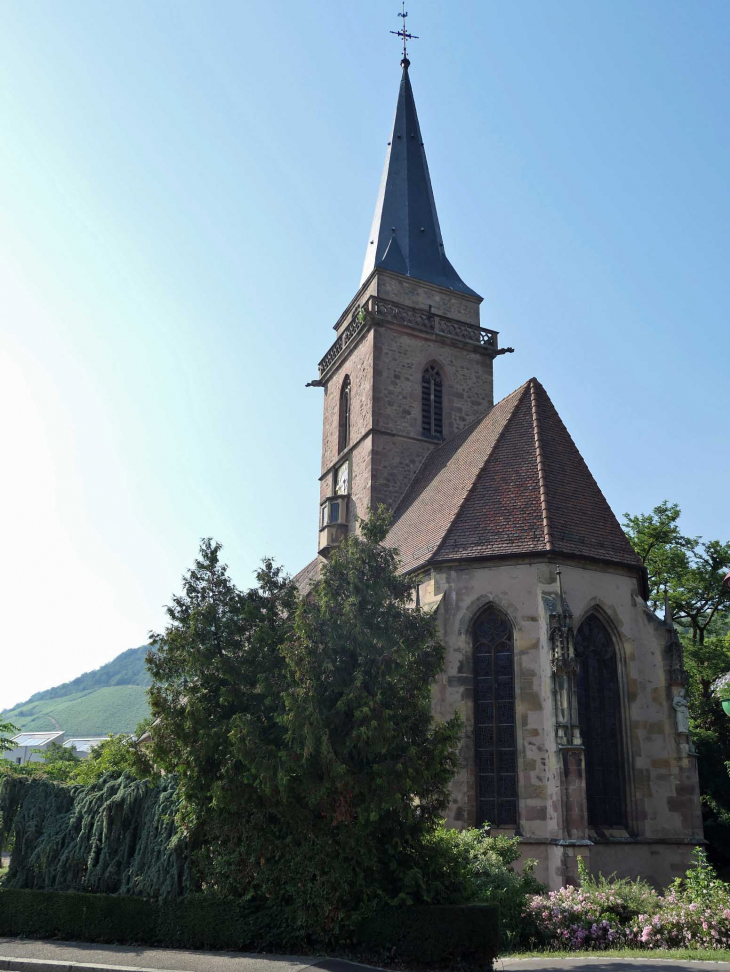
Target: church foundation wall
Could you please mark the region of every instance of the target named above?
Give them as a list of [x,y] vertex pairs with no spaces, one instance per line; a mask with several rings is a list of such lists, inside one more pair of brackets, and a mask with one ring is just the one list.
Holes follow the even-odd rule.
[[533,873],[536,879],[553,890],[567,884],[578,884],[578,857],[582,858],[593,875],[600,873],[607,877],[615,873],[617,877],[635,879],[638,875],[659,890],[663,890],[677,877],[683,877],[692,863],[692,853],[697,843],[646,842],[631,841],[627,843],[594,843],[570,844],[531,842],[523,841],[520,845],[521,856],[514,866],[520,871],[527,860],[537,860],[537,865]]

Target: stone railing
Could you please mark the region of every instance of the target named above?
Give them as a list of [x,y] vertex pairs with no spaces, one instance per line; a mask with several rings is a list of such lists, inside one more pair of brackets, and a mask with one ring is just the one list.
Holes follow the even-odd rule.
[[362,307],[356,308],[350,322],[338,337],[319,364],[319,373],[320,379],[324,375],[352,341],[373,320],[383,320],[435,334],[439,334],[478,345],[496,352],[498,347],[498,332],[436,314],[412,308],[375,296],[370,296]]
[[329,368],[340,355],[347,346],[370,322],[370,317],[363,307],[355,309],[352,320],[344,329],[319,364],[319,374],[320,378]]

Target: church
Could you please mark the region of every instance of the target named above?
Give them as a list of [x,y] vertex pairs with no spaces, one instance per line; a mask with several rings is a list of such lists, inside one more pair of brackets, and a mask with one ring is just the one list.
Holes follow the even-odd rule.
[[481,297],[463,281],[446,256],[409,74],[410,63],[404,53],[396,111],[359,290],[334,326],[336,338],[321,360],[316,385],[324,392],[318,555],[294,580],[305,592],[317,577],[323,562],[370,509],[385,503],[395,517],[386,543],[398,550],[402,570],[415,580],[417,605],[435,614],[446,651],[445,669],[433,689],[435,718],[461,713],[464,727],[447,823],[458,828],[491,824],[492,832],[520,836],[523,858],[537,858],[537,878],[552,889],[577,881],[577,857],[583,857],[591,872],[644,878],[662,887],[684,873],[703,836],[696,761],[689,734],[682,648],[670,618],[661,621],[649,608],[646,573],[541,383],[534,377],[495,404],[492,368],[504,352],[498,333],[480,325]]

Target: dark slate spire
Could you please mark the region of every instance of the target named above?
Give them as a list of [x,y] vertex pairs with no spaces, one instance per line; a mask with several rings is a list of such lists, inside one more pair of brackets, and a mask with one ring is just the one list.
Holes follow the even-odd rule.
[[479,296],[461,280],[445,254],[408,68],[408,60],[403,60],[403,69],[392,135],[389,145],[363,270],[362,283],[375,268],[382,268],[473,296]]

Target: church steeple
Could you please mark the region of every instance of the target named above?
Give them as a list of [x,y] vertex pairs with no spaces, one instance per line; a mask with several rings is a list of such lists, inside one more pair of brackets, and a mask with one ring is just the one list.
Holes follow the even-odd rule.
[[446,257],[409,74],[409,62],[405,57],[392,134],[389,144],[363,270],[362,284],[375,269],[384,269],[474,297],[480,296],[464,283]]

